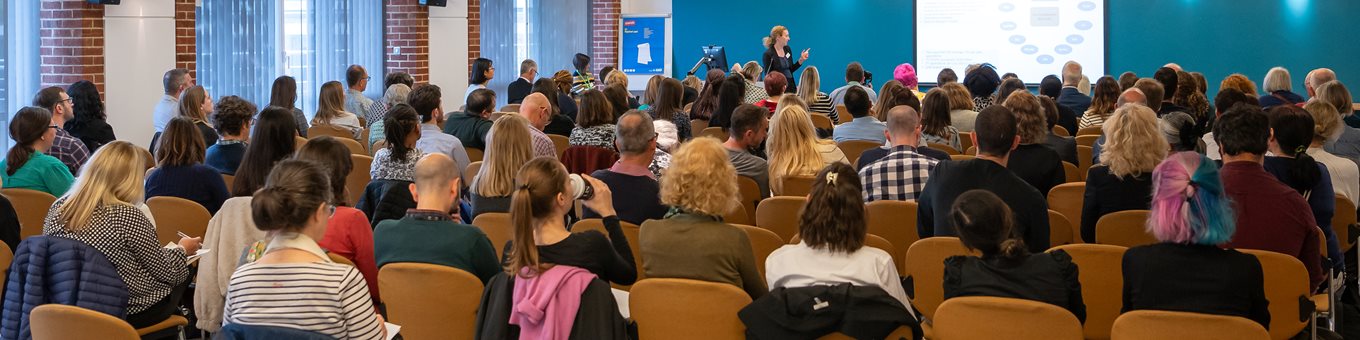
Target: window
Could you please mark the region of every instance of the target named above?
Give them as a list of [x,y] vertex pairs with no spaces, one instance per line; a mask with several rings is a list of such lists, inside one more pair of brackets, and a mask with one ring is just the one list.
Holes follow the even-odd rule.
[[38,63],[39,41],[38,22],[40,3],[37,1],[0,0],[0,40],[5,41],[0,46],[0,153],[6,152],[13,144],[8,133],[9,120],[14,112],[28,104],[32,94],[37,92],[39,83]]
[[[539,77],[550,77],[558,70],[573,71],[572,60],[575,53],[589,53],[589,23],[588,4],[586,0],[517,0],[513,1],[481,0],[482,34],[481,55],[492,60],[497,69],[496,75],[487,86],[499,93],[505,93],[509,84],[518,77],[518,64],[525,59],[534,59],[539,67]],[[498,96],[497,100],[502,104],[506,103],[508,96]],[[542,30],[543,26],[554,29]]]
[[236,95],[260,106],[267,106],[272,80],[280,73],[278,69],[278,49],[275,44],[278,31],[275,21],[279,5],[272,0],[204,0],[197,8],[196,19],[197,59],[197,84],[205,87],[213,97]]

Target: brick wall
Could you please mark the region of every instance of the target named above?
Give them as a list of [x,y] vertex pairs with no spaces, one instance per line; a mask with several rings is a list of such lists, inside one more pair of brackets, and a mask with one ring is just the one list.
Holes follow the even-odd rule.
[[183,68],[189,70],[191,75],[196,79],[198,78],[196,74],[196,34],[195,30],[196,10],[196,0],[175,0],[175,9],[176,53],[175,62],[176,68]]
[[387,0],[385,6],[385,47],[385,66],[386,72],[405,72],[412,75],[416,83],[428,82],[429,78],[429,12],[427,7],[419,6],[417,0]]
[[42,87],[55,86],[63,87],[80,80],[91,80],[102,92],[104,81],[104,8],[100,5],[92,5],[83,0],[42,0],[40,14],[40,82]]
[[468,69],[470,73],[473,61],[481,56],[480,51],[480,4],[481,0],[468,0],[468,51],[469,55],[468,60]]
[[621,0],[590,0],[591,24],[591,35],[590,39],[592,60],[592,70],[597,72],[604,66],[617,66],[618,58],[619,21],[621,14]]

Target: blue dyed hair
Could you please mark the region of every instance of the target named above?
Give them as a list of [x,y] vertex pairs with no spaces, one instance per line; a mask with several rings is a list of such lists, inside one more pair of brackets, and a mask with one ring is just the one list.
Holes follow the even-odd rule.
[[1153,171],[1154,188],[1147,228],[1159,241],[1184,244],[1218,245],[1228,242],[1235,232],[1235,218],[1230,201],[1224,193],[1217,164],[1200,154],[1193,152],[1182,152],[1171,155]]

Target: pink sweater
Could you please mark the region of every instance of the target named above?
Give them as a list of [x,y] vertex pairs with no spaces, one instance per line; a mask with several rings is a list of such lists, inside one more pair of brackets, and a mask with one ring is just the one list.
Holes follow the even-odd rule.
[[596,275],[582,268],[562,265],[556,265],[548,270],[526,279],[523,275],[517,276],[512,295],[513,305],[509,322],[520,327],[520,339],[542,339],[565,340],[569,338],[577,312],[581,302],[581,295]]

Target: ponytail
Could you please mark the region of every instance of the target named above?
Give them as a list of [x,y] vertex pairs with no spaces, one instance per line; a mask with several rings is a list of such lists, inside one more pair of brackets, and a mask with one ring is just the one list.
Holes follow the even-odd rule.
[[1314,140],[1315,126],[1312,115],[1305,110],[1292,105],[1281,105],[1273,108],[1269,111],[1270,128],[1274,131],[1274,138],[1280,150],[1281,156],[1292,157],[1287,173],[1294,180],[1289,183],[1291,187],[1302,194],[1310,190],[1320,182],[1322,177],[1320,168],[1313,158],[1305,152]]
[[516,188],[511,195],[510,215],[513,228],[512,246],[509,255],[509,265],[506,269],[509,274],[529,278],[549,269],[552,265],[540,263],[538,252],[534,237],[539,221],[554,218],[562,218],[554,214],[554,208],[558,195],[564,192],[566,188],[567,175],[565,167],[553,158],[544,156],[532,160],[522,166],[516,174]]
[[13,175],[37,153],[33,145],[45,135],[51,124],[51,113],[46,109],[38,107],[24,107],[17,112],[9,126],[10,135],[17,143],[7,152],[5,173],[9,176]]
[[788,30],[783,26],[774,26],[768,36],[762,38],[762,42],[765,47],[769,48],[773,47],[773,45],[777,40],[777,38],[783,35]]
[[[507,272],[512,275],[523,274],[527,277],[531,277],[541,271],[538,254],[534,240],[534,219],[532,215],[533,205],[530,191],[527,185],[522,185],[512,193],[510,213],[513,230],[512,244],[510,254],[510,265]],[[525,267],[533,268],[528,272],[521,273]]]
[[978,250],[988,259],[998,258],[1005,261],[1019,261],[1030,254],[1022,241],[1012,234],[1013,219],[1011,210],[998,196],[986,190],[976,189],[965,192],[956,198],[950,212],[950,216],[960,240],[966,248]]
[[6,159],[8,161],[5,171],[7,176],[12,176],[33,156],[36,151],[30,144],[20,144],[13,147],[8,151]]
[[1285,151],[1287,152],[1294,151],[1293,158],[1288,171],[1291,177],[1295,179],[1293,188],[1302,194],[1316,186],[1321,179],[1321,171],[1318,165],[1312,157],[1306,153],[1306,146],[1300,146],[1293,150]]

